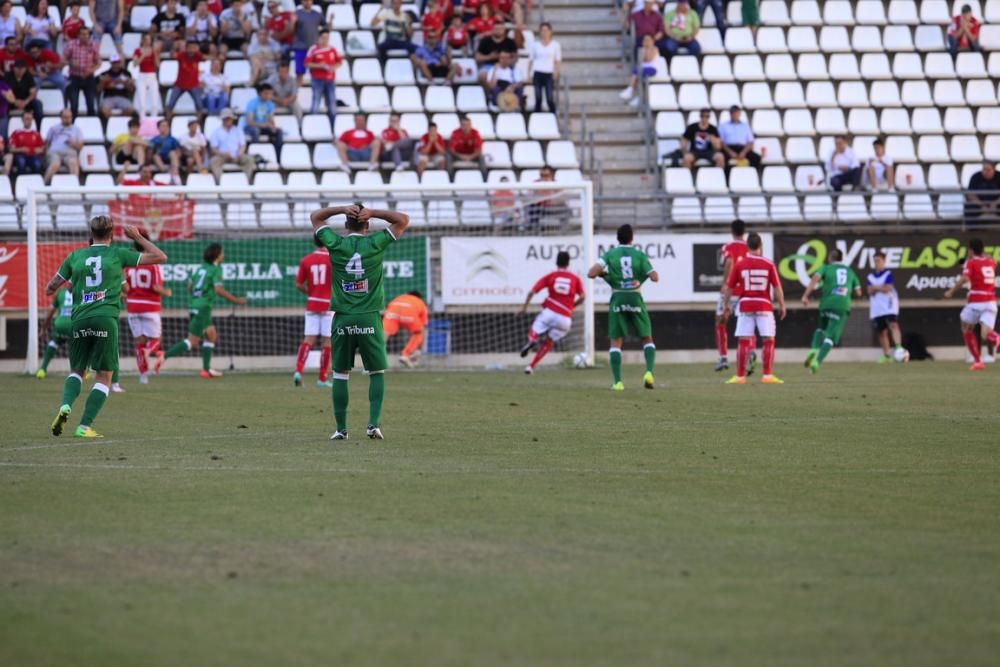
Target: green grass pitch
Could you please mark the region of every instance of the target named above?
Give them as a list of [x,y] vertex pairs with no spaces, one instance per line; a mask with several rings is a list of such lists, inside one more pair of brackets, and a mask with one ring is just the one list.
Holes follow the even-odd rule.
[[[639,367],[626,368],[626,393],[612,394],[606,370],[555,370],[537,374],[393,372],[388,379],[384,443],[365,440],[366,378],[352,379],[351,441],[335,444],[328,391],[291,387],[291,376],[236,374],[214,382],[191,377],[157,377],[145,388],[126,376],[127,395],[113,395],[95,427],[108,437],[101,443],[52,438],[47,429],[59,401],[62,379],[0,378],[0,664],[21,667],[40,665],[477,665],[701,665],[834,666],[995,665],[1000,651],[1000,463],[997,408],[1000,368],[974,375],[958,362],[890,365],[831,364],[814,378],[799,367],[778,367],[786,386],[727,386],[706,366],[660,367],[655,391],[642,390]],[[69,424],[76,426],[85,394]]]

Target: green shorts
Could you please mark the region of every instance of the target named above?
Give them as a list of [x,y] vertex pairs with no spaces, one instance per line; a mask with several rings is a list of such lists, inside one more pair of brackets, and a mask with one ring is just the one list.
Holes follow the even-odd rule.
[[190,310],[190,317],[188,333],[201,339],[206,329],[212,326],[212,307],[202,307],[204,308]]
[[72,322],[71,318],[65,317],[59,317],[54,320],[52,328],[51,336],[56,342],[60,344],[71,338],[72,332]]
[[850,312],[842,311],[824,310],[819,313],[818,328],[822,330],[828,339],[833,341],[833,345],[839,345],[841,337]]
[[759,15],[759,9],[757,0],[743,0],[741,4],[741,13],[742,25],[746,27],[756,26],[760,24]]
[[72,326],[69,350],[70,367],[75,371],[84,371],[89,368],[95,371],[117,371],[119,367],[118,340],[118,319],[109,317],[93,317],[73,322]]
[[370,372],[386,370],[388,365],[385,342],[380,314],[376,312],[345,314],[337,312],[334,316],[332,327],[332,367],[335,372],[345,372],[354,368],[355,352],[360,352],[363,367]]
[[651,322],[641,294],[637,292],[613,292],[609,306],[608,335],[610,339],[622,338],[628,336],[630,331],[634,331],[637,336],[644,338],[652,335]]

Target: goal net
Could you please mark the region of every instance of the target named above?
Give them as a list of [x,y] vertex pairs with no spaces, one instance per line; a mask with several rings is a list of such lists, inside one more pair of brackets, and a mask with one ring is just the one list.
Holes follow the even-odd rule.
[[[108,214],[119,224],[142,226],[169,257],[161,272],[171,296],[162,298],[163,347],[186,337],[189,299],[188,282],[209,242],[223,245],[222,279],[228,292],[248,298],[247,306],[235,306],[217,297],[213,315],[218,334],[214,363],[220,368],[291,370],[302,335],[306,296],[295,287],[301,258],[315,250],[309,216],[317,207],[362,201],[367,208],[403,211],[411,217],[410,230],[386,252],[384,270],[387,301],[402,293],[419,292],[428,305],[429,321],[419,362],[423,367],[489,368],[522,366],[518,353],[545,296],[537,296],[524,314],[520,310],[530,289],[539,278],[555,268],[559,250],[570,252],[571,270],[583,277],[595,258],[591,183],[575,182],[415,185],[370,184],[331,188],[187,188],[181,187],[43,188],[30,192],[22,217],[27,254],[26,368],[33,373],[48,337],[42,327],[52,304],[43,289],[65,256],[88,242],[87,222],[93,215]],[[593,281],[584,280],[589,297],[575,315],[571,333],[558,343],[545,362],[558,364],[583,352],[592,363],[594,351]],[[122,371],[133,371],[134,346],[123,308],[120,330]],[[387,341],[393,367],[409,334],[404,330]],[[198,368],[200,361],[194,355],[170,361],[170,370]],[[67,350],[63,347],[50,368],[65,369]],[[313,352],[306,370],[318,367],[318,345]],[[330,221],[342,230],[343,218]]]

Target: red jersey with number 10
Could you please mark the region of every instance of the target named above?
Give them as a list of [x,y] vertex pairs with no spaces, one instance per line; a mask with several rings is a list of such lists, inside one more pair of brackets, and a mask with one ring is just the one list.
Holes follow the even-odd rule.
[[162,277],[159,265],[142,265],[134,267],[126,267],[124,277],[128,285],[127,302],[127,313],[136,313],[161,312],[161,295],[153,289],[163,284]]
[[738,287],[741,291],[741,297],[739,303],[739,313],[745,313],[773,311],[771,289],[780,285],[777,271],[773,262],[759,255],[747,254],[736,262],[726,284],[735,292]]
[[963,269],[963,275],[969,279],[969,290],[967,299],[969,303],[991,302],[996,301],[996,271],[997,265],[994,259],[984,256],[972,256],[967,259]]
[[308,290],[306,308],[307,312],[325,312],[330,310],[332,275],[329,254],[325,249],[319,249],[301,259],[297,274],[296,283],[305,284]]
[[532,292],[538,293],[543,289],[547,289],[547,296],[542,308],[546,308],[558,314],[566,316],[572,316],[577,296],[584,294],[584,287],[580,278],[575,274],[569,271],[560,269],[543,276],[532,288]]

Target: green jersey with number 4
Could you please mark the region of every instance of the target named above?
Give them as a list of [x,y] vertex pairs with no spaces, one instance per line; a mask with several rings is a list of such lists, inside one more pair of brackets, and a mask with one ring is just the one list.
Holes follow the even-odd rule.
[[204,263],[191,275],[191,298],[190,309],[195,310],[213,306],[216,294],[215,288],[222,285],[222,268],[215,264]]
[[819,305],[820,310],[827,310],[843,312],[850,312],[854,291],[860,288],[860,282],[856,274],[849,266],[842,264],[828,264],[821,267],[817,272],[821,279],[822,294]]
[[118,318],[121,307],[121,286],[123,282],[123,267],[128,266],[137,266],[141,255],[138,251],[125,247],[95,244],[86,248],[81,248],[70,253],[61,265],[57,275],[72,283],[72,298],[75,305],[72,309],[72,321],[78,321],[94,317],[107,317]]
[[651,263],[647,255],[636,246],[629,245],[627,246],[617,246],[609,250],[602,255],[599,261],[605,272],[602,277],[615,292],[624,291],[637,291],[653,271]]
[[386,249],[396,239],[389,230],[383,230],[366,235],[356,234],[341,237],[327,226],[316,231],[316,238],[328,249],[332,271],[332,283],[330,309],[339,314],[356,314],[382,311],[385,306],[383,272],[383,260]]

